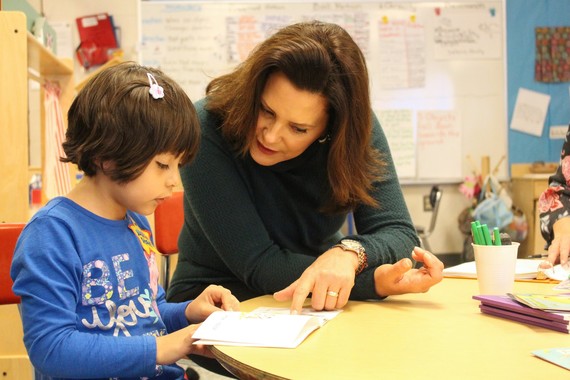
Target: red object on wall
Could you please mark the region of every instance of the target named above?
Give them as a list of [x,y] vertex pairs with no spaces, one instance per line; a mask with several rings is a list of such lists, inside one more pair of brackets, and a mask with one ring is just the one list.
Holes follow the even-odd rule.
[[80,44],[77,49],[77,57],[82,66],[86,68],[97,65],[103,64],[107,62],[111,53],[114,49],[118,48],[118,44],[115,33],[112,17],[105,13],[86,16],[76,18],[76,22],[80,39]]

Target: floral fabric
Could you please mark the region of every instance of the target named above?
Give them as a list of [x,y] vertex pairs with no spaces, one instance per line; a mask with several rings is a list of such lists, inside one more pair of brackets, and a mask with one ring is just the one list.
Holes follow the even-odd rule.
[[570,27],[537,27],[535,30],[536,50],[535,71],[535,80],[540,82],[551,83],[566,82],[570,81]]
[[547,243],[548,247],[553,239],[553,225],[559,218],[570,216],[570,126],[569,126],[561,153],[560,164],[555,174],[549,178],[549,187],[541,194],[538,205],[540,214],[541,232]]

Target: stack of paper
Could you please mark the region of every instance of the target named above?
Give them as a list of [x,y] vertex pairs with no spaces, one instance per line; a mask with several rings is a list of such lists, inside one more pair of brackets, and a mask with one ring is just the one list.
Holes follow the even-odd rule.
[[[515,276],[516,279],[532,279],[536,278],[538,271],[539,260],[525,259],[517,259],[516,265]],[[470,261],[452,267],[446,268],[443,271],[444,277],[477,278],[475,261]]]
[[[481,301],[480,308],[483,313],[513,320],[514,321],[525,323],[550,329],[561,332],[570,333],[570,311],[561,311],[550,309],[550,307],[558,308],[558,306],[553,306],[555,301],[549,302],[549,309],[534,308],[516,301],[510,298],[515,295],[508,296],[496,295],[477,295],[472,298]],[[544,295],[535,295],[540,299]],[[523,295],[528,299],[530,295]]]
[[321,327],[329,320],[335,317],[342,310],[328,311],[317,311],[307,308],[303,309],[301,315],[291,315],[289,309],[283,308],[270,308],[262,307],[248,313],[219,311],[211,314],[194,333],[193,338],[199,340],[194,344],[217,345],[250,346],[267,347],[295,348],[312,332]]

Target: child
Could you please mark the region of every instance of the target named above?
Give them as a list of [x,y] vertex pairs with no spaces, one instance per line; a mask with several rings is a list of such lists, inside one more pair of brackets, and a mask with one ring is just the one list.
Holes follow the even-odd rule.
[[155,260],[157,252],[152,240],[150,225],[144,215],[152,214],[159,203],[170,196],[180,180],[178,167],[192,160],[198,147],[200,132],[195,110],[189,98],[175,82],[158,70],[127,62],[107,69],[95,76],[77,96],[68,113],[69,125],[63,147],[66,157],[61,161],[75,163],[86,175],[68,195],[50,200],[28,223],[18,241],[11,270],[14,292],[22,297],[21,309],[24,331],[24,342],[35,369],[45,375],[60,378],[137,378],[184,379],[183,369],[173,363],[191,353],[209,355],[205,347],[193,345],[192,335],[198,326],[188,324],[201,322],[216,309],[237,310],[240,304],[226,288],[211,285],[192,302],[166,303],[163,289],[158,284],[158,271]]

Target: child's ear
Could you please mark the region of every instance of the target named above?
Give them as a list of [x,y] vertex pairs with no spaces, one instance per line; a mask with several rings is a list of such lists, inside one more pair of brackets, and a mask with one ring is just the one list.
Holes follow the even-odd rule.
[[98,159],[96,160],[95,160],[97,167],[99,167],[103,173],[105,173],[114,168],[115,166],[113,162],[109,160],[105,161],[102,161]]

